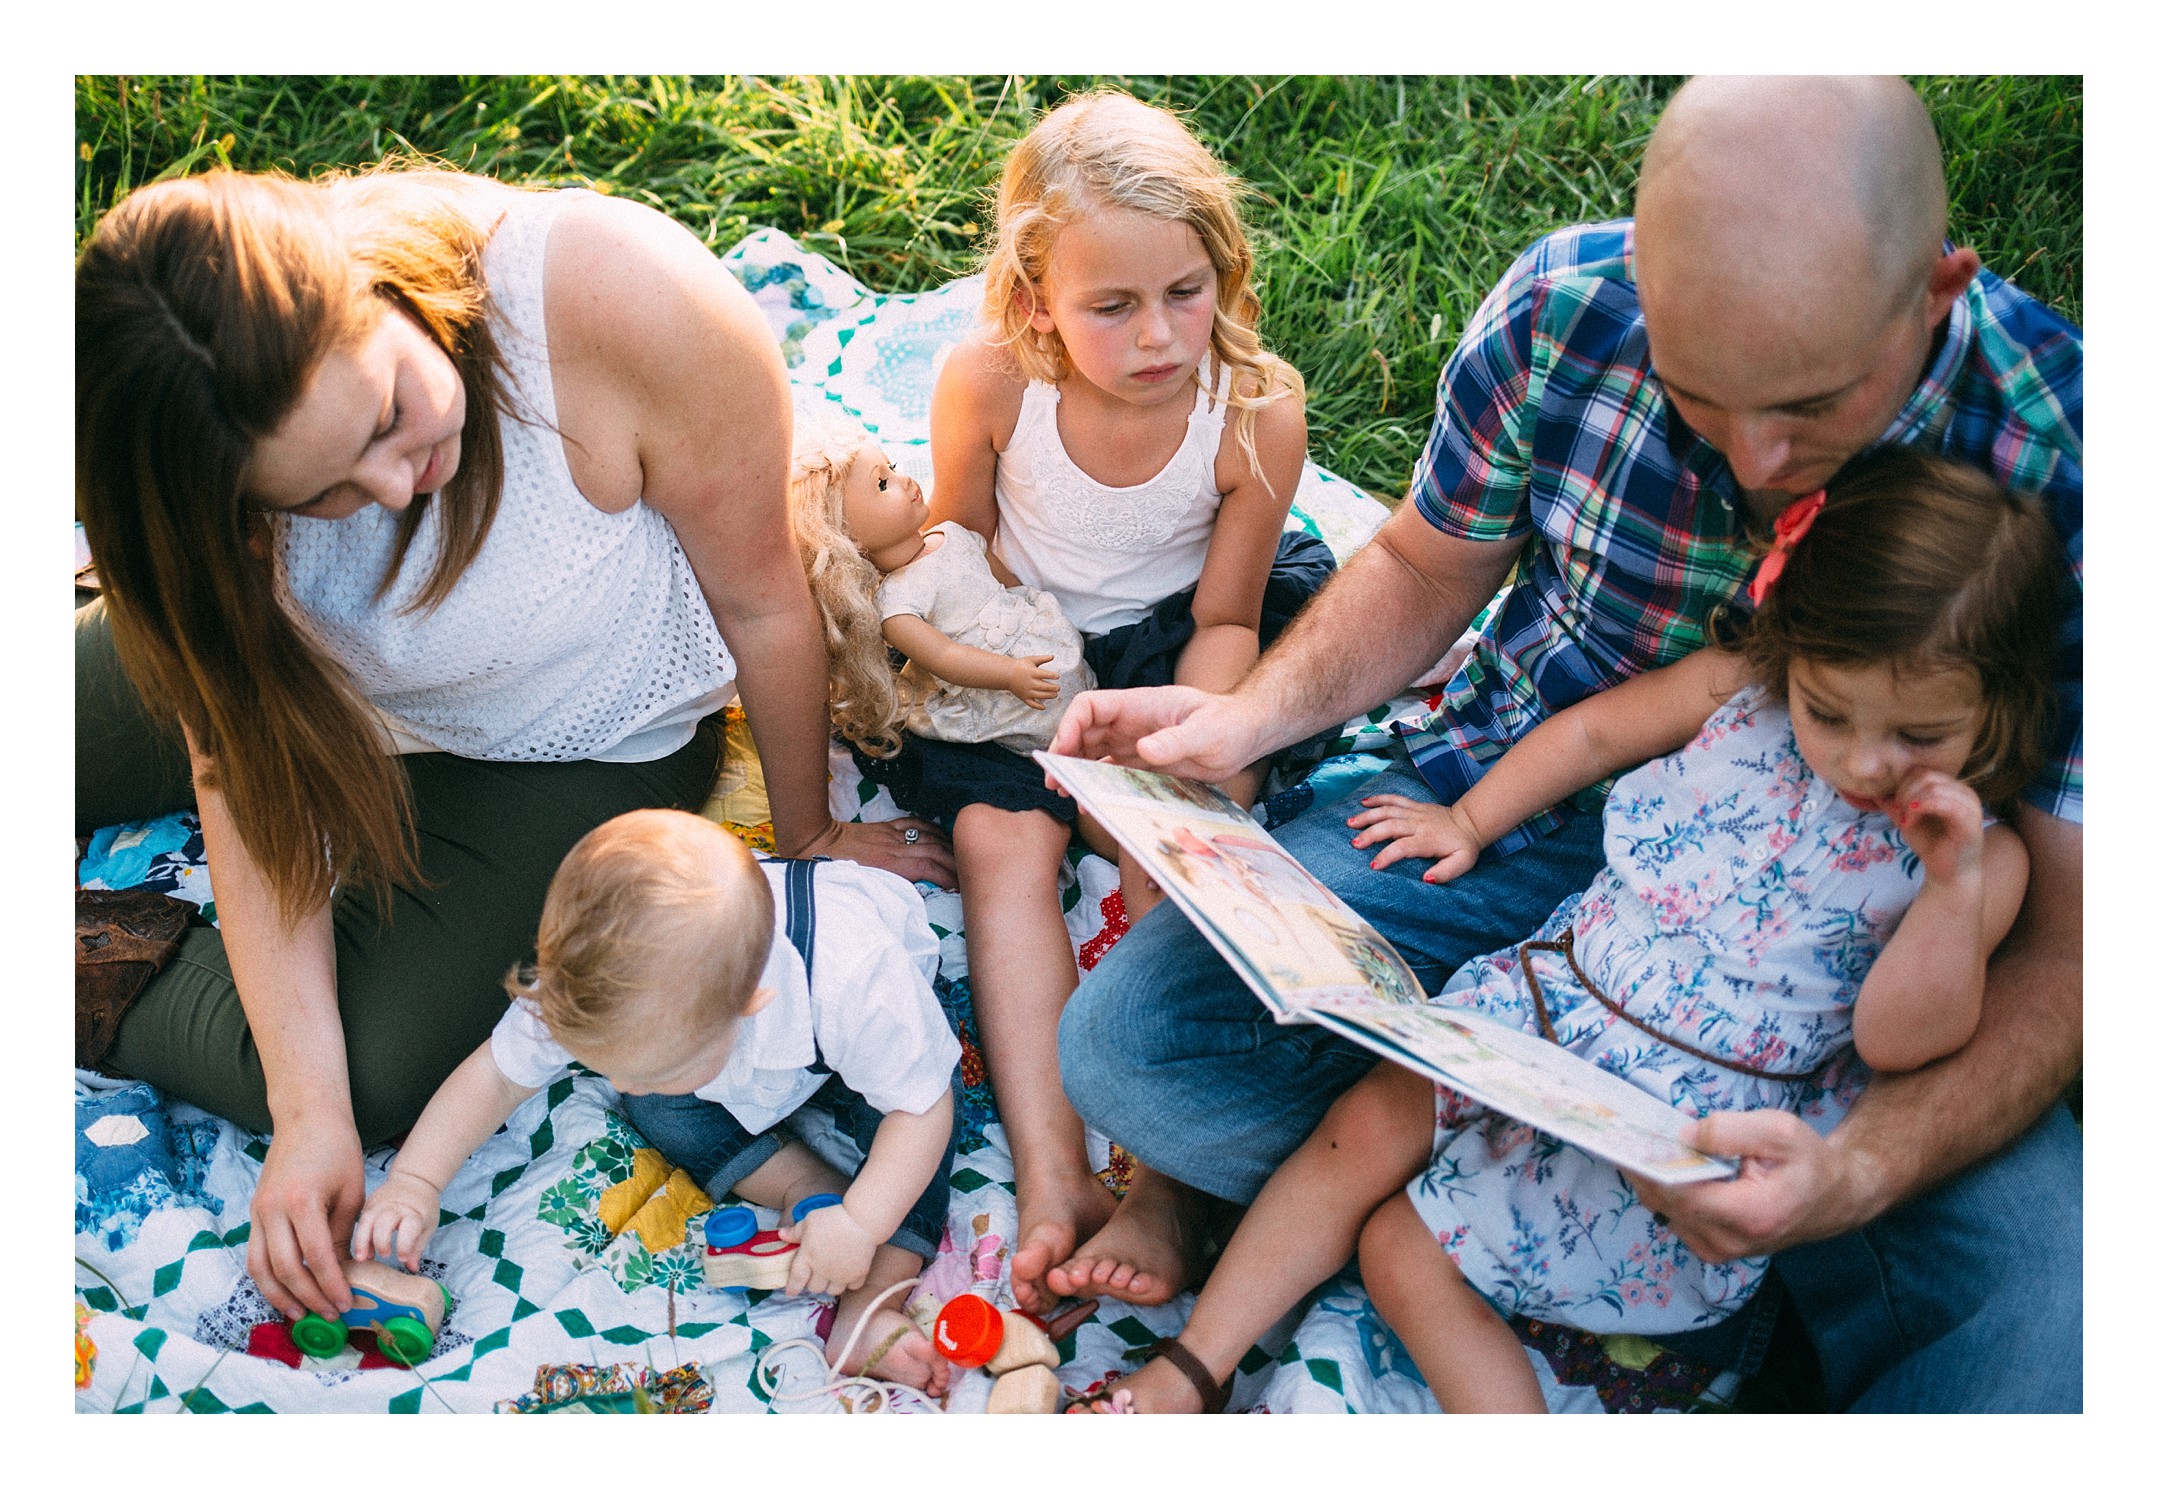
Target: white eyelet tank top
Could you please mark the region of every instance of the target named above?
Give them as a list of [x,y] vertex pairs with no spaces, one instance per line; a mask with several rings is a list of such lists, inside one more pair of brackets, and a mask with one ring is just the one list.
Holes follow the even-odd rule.
[[1213,364],[1210,357],[1199,368],[1200,385],[1182,442],[1160,472],[1139,485],[1107,487],[1082,471],[1067,453],[1056,424],[1060,393],[1052,382],[1029,381],[1012,437],[996,463],[997,527],[994,550],[1018,580],[1054,595],[1075,627],[1094,636],[1141,619],[1162,601],[1198,582],[1223,493],[1215,486],[1215,464],[1227,408],[1205,392]]
[[518,193],[484,250],[491,318],[508,374],[503,401],[519,415],[501,419],[504,473],[500,503],[481,550],[443,603],[432,611],[403,612],[432,571],[440,540],[439,508],[430,507],[389,593],[372,598],[393,550],[396,516],[373,503],[340,521],[285,517],[277,535],[282,598],[287,610],[350,674],[376,707],[398,751],[434,749],[472,758],[508,761],[652,760],[686,745],[699,719],[732,699],[735,670],[686,556],[666,519],[641,502],[617,514],[596,508],[574,484],[557,427],[543,296],[546,247],[554,217],[574,192]]

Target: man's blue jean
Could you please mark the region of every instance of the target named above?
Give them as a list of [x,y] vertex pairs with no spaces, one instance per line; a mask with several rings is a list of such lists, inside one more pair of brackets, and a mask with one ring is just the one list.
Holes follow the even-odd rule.
[[[1774,1266],[1814,1341],[1835,1404],[1887,1410],[2079,1410],[2081,1405],[2081,1135],[2059,1107],[2012,1148],[1853,1235],[1789,1250]],[[1167,906],[1137,923],[1080,984],[1059,1024],[1059,1057],[1066,1091],[1085,1120],[1151,1167],[1204,1192],[1244,1205],[1377,1057],[1317,1025],[1277,1024],[1185,917]],[[1371,851],[1350,847],[1346,803],[1311,809],[1276,832],[1284,846],[1395,944],[1429,992],[1469,958],[1526,939],[1564,896],[1585,887],[1603,863],[1600,821],[1584,814],[1532,846],[1480,865],[1450,885],[1424,885],[1421,860],[1370,872]],[[1689,1353],[1721,1355],[1720,1363],[1756,1365],[1774,1314],[1765,1302],[1710,1332],[1664,1341]],[[1432,795],[1405,763],[1385,771],[1357,794]]]

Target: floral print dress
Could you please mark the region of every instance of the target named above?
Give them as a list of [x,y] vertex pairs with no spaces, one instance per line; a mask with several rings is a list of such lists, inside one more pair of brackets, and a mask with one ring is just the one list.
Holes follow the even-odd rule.
[[[1578,964],[1606,996],[1653,1029],[1751,1070],[1816,1075],[1800,1081],[1771,1080],[1708,1063],[1618,1019],[1581,986],[1560,952],[1531,953],[1558,1042],[1695,1118],[1716,1110],[1786,1107],[1824,1130],[1841,1118],[1863,1083],[1864,1069],[1851,1048],[1851,1008],[1863,979],[1920,887],[1921,865],[1886,815],[1854,809],[1800,758],[1787,709],[1756,686],[1733,696],[1685,748],[1630,772],[1615,785],[1604,814],[1606,864],[1586,891],[1562,903],[1532,940],[1551,940],[1571,926]],[[1412,1203],[1471,1283],[1504,1311],[1599,1332],[1668,1333],[1709,1325],[1742,1305],[1765,1272],[1765,1258],[1710,1266],[1655,1220],[1616,1167],[1439,1087],[1433,1162],[1407,1189]],[[1538,1018],[1517,947],[1468,962],[1436,998],[1538,1031]]]

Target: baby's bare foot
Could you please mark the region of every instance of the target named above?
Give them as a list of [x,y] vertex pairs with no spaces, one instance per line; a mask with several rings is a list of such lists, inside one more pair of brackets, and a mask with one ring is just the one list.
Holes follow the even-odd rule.
[[[934,1348],[930,1339],[899,1310],[884,1307],[872,1315],[861,1333],[861,1341],[848,1361],[832,1361],[834,1369],[843,1374],[865,1375],[918,1389],[931,1397],[943,1397],[950,1384],[951,1366]],[[835,1326],[831,1349],[845,1343]]]

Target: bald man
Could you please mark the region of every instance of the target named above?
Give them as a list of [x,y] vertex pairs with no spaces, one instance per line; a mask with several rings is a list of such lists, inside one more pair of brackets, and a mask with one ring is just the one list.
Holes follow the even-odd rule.
[[[1939,145],[1920,100],[1898,79],[1699,79],[1675,95],[1650,139],[1632,220],[1564,229],[1529,247],[1484,302],[1442,374],[1436,419],[1407,500],[1232,694],[1176,688],[1088,694],[1069,712],[1055,747],[1212,780],[1405,689],[1513,576],[1513,583],[1435,712],[1369,790],[1451,802],[1535,724],[1584,696],[1701,647],[1715,607],[1741,598],[1758,540],[1781,509],[1871,446],[1896,441],[1948,452],[2048,500],[2081,588],[2081,332],[1949,245]],[[1750,1160],[1732,1182],[1640,1191],[1705,1258],[1774,1253],[1774,1286],[1713,1331],[1659,1341],[1708,1364],[1755,1365],[1781,1300],[1796,1304],[1835,1405],[1884,1410],[2080,1410],[2081,1137],[2059,1098],[2081,1063],[2080,604],[2062,636],[2057,742],[2015,821],[2031,852],[2031,885],[2017,926],[1990,964],[1982,1027],[1964,1051],[1916,1073],[1880,1078],[1827,1137],[1785,1112],[1722,1114],[1702,1125],[1702,1145]],[[1375,1057],[1313,1025],[1277,1026],[1184,917],[1163,911],[1141,919],[1081,985],[1059,1025],[1063,1080],[1079,1112],[1141,1161],[1117,1216],[1044,1277],[1051,1290],[1159,1301],[1191,1277],[1208,1196],[1243,1205]],[[1509,834],[1457,881],[1426,886],[1420,859],[1371,869],[1374,841],[1346,826],[1340,809],[1310,812],[1278,828],[1284,845],[1392,940],[1431,989],[1470,957],[1521,941],[1601,867],[1601,787]]]

